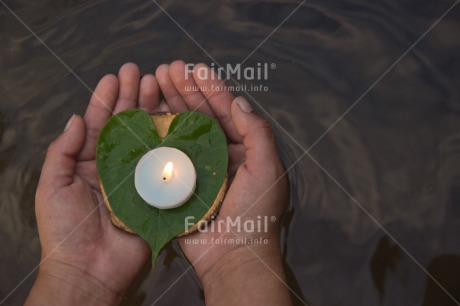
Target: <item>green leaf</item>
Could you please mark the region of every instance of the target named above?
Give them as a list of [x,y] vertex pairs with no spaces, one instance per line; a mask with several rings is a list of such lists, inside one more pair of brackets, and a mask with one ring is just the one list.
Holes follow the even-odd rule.
[[[196,223],[206,214],[213,203],[225,179],[228,162],[228,149],[225,135],[219,125],[211,118],[200,113],[192,112],[186,112],[176,115],[169,128],[168,134],[164,139],[160,138],[150,115],[142,110],[128,110],[111,117],[102,130],[99,136],[96,159],[99,176],[111,207],[116,216],[127,226],[149,243],[152,250],[152,259],[154,263],[162,247],[177,235],[185,231],[185,217],[193,216]],[[158,147],[173,147],[179,149],[189,156],[193,163],[197,173],[197,180],[195,193],[183,206],[173,209],[161,210],[147,204],[137,193],[134,183],[134,170],[141,157],[149,151]]]

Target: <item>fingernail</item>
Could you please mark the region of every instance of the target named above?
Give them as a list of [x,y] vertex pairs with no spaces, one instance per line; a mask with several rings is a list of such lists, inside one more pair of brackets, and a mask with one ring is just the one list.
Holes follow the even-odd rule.
[[76,115],[75,117],[75,113],[74,116],[73,114],[67,123],[65,127],[64,132],[68,130],[72,124],[75,119]]
[[241,110],[246,113],[250,113],[254,111],[249,103],[246,99],[242,97],[238,97],[236,100],[237,103]]

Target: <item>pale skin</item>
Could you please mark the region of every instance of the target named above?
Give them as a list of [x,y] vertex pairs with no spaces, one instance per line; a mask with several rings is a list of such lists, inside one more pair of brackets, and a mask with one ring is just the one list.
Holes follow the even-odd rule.
[[[136,235],[127,233],[113,226],[106,208],[103,204],[95,164],[95,150],[99,132],[111,115],[127,109],[138,108],[151,113],[158,110],[177,112],[192,110],[202,112],[215,118],[221,125],[228,138],[230,159],[229,175],[234,178],[217,218],[225,221],[227,216],[234,218],[240,216],[245,219],[255,219],[259,216],[275,217],[279,221],[287,203],[288,187],[282,164],[275,148],[273,134],[269,125],[252,111],[249,104],[243,98],[235,98],[231,92],[210,90],[214,86],[223,84],[219,79],[199,79],[198,68],[208,69],[203,63],[195,66],[194,74],[185,79],[185,62],[177,61],[169,65],[159,65],[155,75],[146,75],[140,78],[138,66],[130,63],[123,65],[117,75],[108,75],[102,78],[95,90],[84,116],[73,116],[65,130],[49,147],[36,193],[36,211],[39,234],[42,247],[42,261],[37,278],[25,305],[119,305],[137,275],[150,257],[148,245]],[[286,285],[279,245],[279,222],[269,222],[268,233],[231,232],[227,233],[194,233],[193,238],[207,239],[207,244],[187,244],[185,238],[179,239],[180,246],[203,283],[206,305],[233,305],[239,303],[254,305],[291,305],[290,295]],[[237,238],[267,239],[269,243],[259,245],[213,244],[211,238]],[[200,91],[187,91],[188,86],[200,86]],[[167,101],[160,104],[160,90]]]

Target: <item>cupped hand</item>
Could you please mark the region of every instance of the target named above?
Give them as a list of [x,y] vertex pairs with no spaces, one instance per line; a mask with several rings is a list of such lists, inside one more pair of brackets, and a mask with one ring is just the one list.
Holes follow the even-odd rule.
[[95,161],[96,148],[99,132],[111,115],[130,108],[139,108],[151,113],[159,104],[159,88],[155,76],[149,75],[140,78],[138,66],[126,63],[120,70],[118,76],[107,75],[101,79],[91,98],[89,105],[83,118],[75,115],[71,118],[64,132],[49,146],[36,194],[36,214],[42,249],[42,258],[38,277],[27,303],[32,305],[75,304],[86,305],[88,301],[100,304],[111,304],[119,302],[151,254],[148,246],[140,237],[123,231],[113,226],[101,195]]
[[[191,73],[187,74],[188,70],[184,61],[176,61],[169,65],[164,64],[158,67],[155,75],[171,112],[196,111],[201,112],[215,118],[221,125],[228,138],[229,160],[229,175],[232,181],[220,211],[213,223],[221,223],[221,230],[211,230],[211,225],[207,225],[207,231],[194,233],[179,240],[182,249],[202,280],[216,267],[221,267],[232,261],[236,264],[245,261],[258,260],[258,257],[280,256],[279,233],[279,221],[288,200],[288,186],[282,163],[276,151],[274,137],[270,125],[254,113],[249,103],[242,97],[235,98],[225,85],[210,68],[203,64],[196,65]],[[243,228],[244,222],[252,222],[256,225],[261,224],[260,230],[248,231]],[[240,226],[234,224],[239,218]],[[268,223],[266,232],[264,222]]]
[[[195,66],[194,74],[185,78],[185,63],[178,61],[170,65],[163,65],[158,68],[155,76],[147,75],[140,79],[138,67],[133,64],[126,64],[121,68],[118,76],[108,75],[101,79],[92,97],[84,117],[73,116],[63,132],[49,147],[36,193],[36,211],[38,227],[42,248],[41,264],[37,280],[27,300],[27,305],[69,305],[118,304],[149,257],[149,248],[142,239],[114,227],[103,201],[97,175],[95,159],[97,140],[100,131],[110,116],[124,110],[137,107],[148,112],[165,111],[180,112],[190,110],[202,112],[217,119],[227,135],[229,144],[229,174],[232,182],[215,223],[221,220],[225,225],[239,217],[241,222],[248,220],[256,221],[266,217],[277,221],[267,223],[267,231],[238,232],[233,224],[228,231],[200,232],[179,240],[182,249],[204,282],[207,301],[223,304],[226,298],[230,305],[235,301],[234,286],[243,283],[248,291],[241,295],[247,301],[259,301],[262,305],[261,297],[275,305],[285,303],[290,299],[283,282],[284,277],[279,250],[279,220],[287,202],[287,182],[281,162],[275,148],[274,139],[270,126],[253,112],[248,102],[241,97],[236,98],[223,87],[224,83],[214,77],[200,78],[199,69],[205,69],[209,76],[213,73],[203,64]],[[261,238],[269,243],[258,245],[234,244],[220,241],[236,238],[247,238],[254,242]],[[265,280],[258,284],[258,290],[252,290],[249,285],[258,281],[253,277],[261,277]],[[187,239],[194,237],[208,242],[196,244],[187,243]],[[218,287],[213,286],[220,274],[229,276],[220,281]],[[167,103],[159,103],[160,87]],[[232,271],[243,271],[242,275]],[[189,90],[198,85],[199,89]]]

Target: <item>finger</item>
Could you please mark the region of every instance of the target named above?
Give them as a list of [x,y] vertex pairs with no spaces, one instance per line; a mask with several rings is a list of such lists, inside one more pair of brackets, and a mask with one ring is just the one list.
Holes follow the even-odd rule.
[[153,113],[170,113],[172,112],[169,107],[167,103],[163,101],[162,101],[157,108],[154,109]]
[[40,185],[45,184],[48,188],[44,189],[54,191],[58,188],[67,186],[73,183],[76,164],[76,158],[80,152],[85,141],[85,125],[83,119],[77,115],[73,115],[69,121],[64,132],[49,146],[40,178]]
[[158,83],[154,75],[150,74],[146,74],[148,75],[143,76],[140,82],[139,103],[139,108],[149,113],[153,112],[153,110],[159,106],[159,93],[160,91]]
[[128,63],[123,65],[120,69],[118,76],[119,80],[119,88],[118,99],[116,103],[114,114],[128,109],[135,108],[137,105],[139,90],[140,78],[139,69],[137,65],[132,63]]
[[179,93],[176,89],[169,75],[169,65],[163,64],[158,67],[155,74],[159,85],[164,97],[166,100],[172,112],[184,112],[189,110],[187,105]]
[[231,107],[233,99],[235,98],[233,94],[227,90],[224,81],[219,79],[217,74],[204,64],[197,64],[194,68],[194,79],[197,84],[208,101],[213,111],[225,132],[231,141],[237,143],[241,143],[242,139],[235,127],[232,117]]
[[243,144],[238,144],[230,143],[228,146],[229,159],[228,166],[228,173],[230,178],[231,178],[236,174],[237,170],[244,161],[245,163],[246,157],[246,150]]
[[175,87],[179,94],[180,94],[190,110],[200,112],[212,117],[216,117],[212,109],[208,103],[206,97],[202,93],[195,82],[193,78],[193,70],[190,66],[185,64],[185,62],[179,60],[172,63],[169,67],[169,74],[172,81]]
[[91,98],[87,109],[85,113],[84,118],[86,129],[86,140],[83,148],[78,157],[79,160],[91,160],[95,158],[97,141],[100,131],[108,119],[112,114],[118,95],[118,78],[114,75],[105,75],[99,82]]
[[232,114],[236,129],[242,137],[244,146],[246,150],[246,160],[244,164],[246,168],[249,172],[257,177],[271,179],[278,177],[284,171],[275,145],[274,137],[271,126],[264,120],[254,113],[249,103],[243,97],[238,97],[232,102],[231,109]]
[[164,112],[168,113],[172,111],[171,110],[167,103],[162,102],[161,104],[160,102],[160,105],[158,109],[159,112],[163,112],[164,114]]

